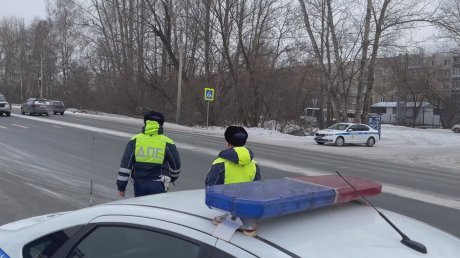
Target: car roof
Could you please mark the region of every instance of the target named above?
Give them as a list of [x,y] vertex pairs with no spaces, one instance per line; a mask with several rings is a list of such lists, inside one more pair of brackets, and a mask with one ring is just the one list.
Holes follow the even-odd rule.
[[361,123],[357,123],[343,122],[339,122],[335,124],[339,124],[354,125],[366,125]]
[[[401,237],[370,206],[353,203],[347,203],[338,205],[259,221],[258,238],[283,248],[292,253],[302,256],[309,254],[313,257],[336,257],[342,255],[348,257],[387,257],[391,255],[398,257],[431,257],[427,255],[423,256],[413,250],[406,247],[400,243]],[[224,212],[209,209],[204,203],[205,197],[204,189],[192,191],[169,193],[160,198],[160,195],[128,199],[110,204],[111,205],[137,205],[159,207],[209,219]],[[460,251],[460,240],[448,234],[423,223],[389,211],[385,211],[388,217],[410,237],[426,245],[429,251],[435,254],[443,253],[452,254]],[[230,242],[250,249],[245,238],[240,237],[241,233],[237,233]]]

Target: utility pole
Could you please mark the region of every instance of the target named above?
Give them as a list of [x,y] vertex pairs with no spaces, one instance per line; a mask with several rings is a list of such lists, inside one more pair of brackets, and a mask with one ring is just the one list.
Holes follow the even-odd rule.
[[40,98],[43,98],[43,49],[42,49],[40,57],[40,73],[39,82],[40,94]]
[[180,119],[181,101],[181,91],[182,75],[182,71],[183,59],[182,61],[183,50],[182,33],[180,34],[179,53],[179,62],[178,81],[178,86],[177,101],[176,120],[176,124],[178,124],[180,123]]

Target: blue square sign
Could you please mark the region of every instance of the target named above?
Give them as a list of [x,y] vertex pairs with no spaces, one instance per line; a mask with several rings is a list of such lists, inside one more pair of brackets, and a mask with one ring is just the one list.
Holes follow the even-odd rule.
[[205,88],[205,92],[204,99],[208,101],[213,101],[214,99],[214,89],[212,88]]

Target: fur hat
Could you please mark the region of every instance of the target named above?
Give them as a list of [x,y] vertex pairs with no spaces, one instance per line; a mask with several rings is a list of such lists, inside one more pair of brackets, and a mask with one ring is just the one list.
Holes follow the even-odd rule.
[[244,146],[246,142],[248,137],[248,133],[247,132],[243,127],[239,126],[228,126],[224,134],[226,141],[230,144],[237,147],[242,146]]
[[160,125],[163,125],[164,121],[164,115],[162,113],[154,111],[149,111],[144,113],[144,124],[145,124],[147,120],[157,121]]

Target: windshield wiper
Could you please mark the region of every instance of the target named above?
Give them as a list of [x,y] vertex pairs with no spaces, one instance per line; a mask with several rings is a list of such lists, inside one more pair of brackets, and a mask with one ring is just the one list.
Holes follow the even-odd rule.
[[348,181],[337,171],[335,172],[350,186],[351,186],[355,193],[356,193],[370,205],[387,223],[400,234],[402,238],[401,243],[418,252],[426,254],[427,250],[426,246],[416,241],[412,240],[406,235],[398,228],[382,213],[368,200]]

